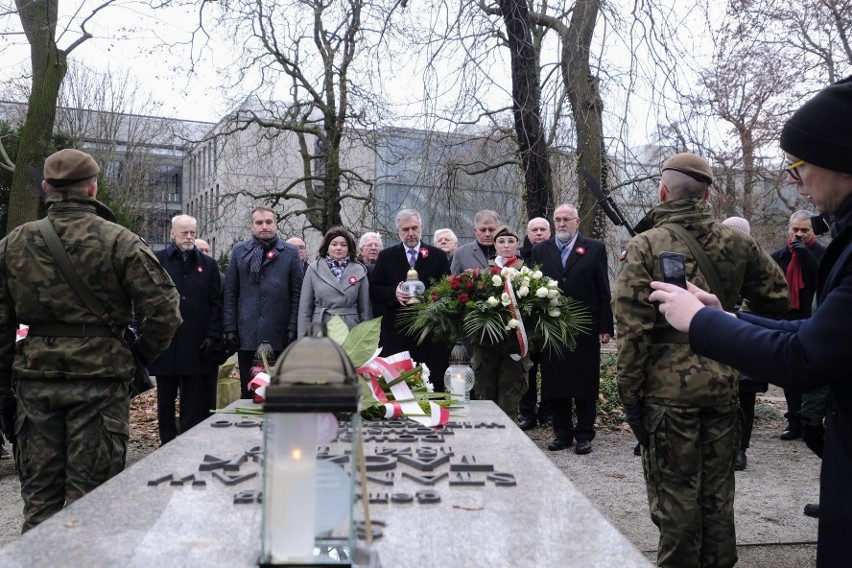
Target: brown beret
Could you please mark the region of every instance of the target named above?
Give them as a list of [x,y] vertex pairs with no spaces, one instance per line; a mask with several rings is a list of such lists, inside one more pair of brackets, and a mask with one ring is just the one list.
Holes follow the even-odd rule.
[[494,236],[495,242],[498,237],[510,236],[513,237],[517,240],[519,240],[519,238],[515,230],[514,230],[507,225],[501,225],[497,230]]
[[71,185],[95,176],[100,172],[100,168],[95,160],[87,153],[74,149],[63,149],[49,156],[45,161],[43,174],[46,181],[54,187],[63,187]]
[[668,158],[663,164],[662,171],[671,170],[677,171],[689,176],[698,181],[705,183],[709,186],[713,183],[713,172],[708,162],[696,154],[690,153],[679,153]]

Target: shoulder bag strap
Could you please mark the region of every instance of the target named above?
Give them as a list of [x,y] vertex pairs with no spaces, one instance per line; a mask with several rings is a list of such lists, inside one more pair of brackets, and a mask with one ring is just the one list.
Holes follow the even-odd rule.
[[123,335],[117,328],[111,318],[106,312],[102,303],[84,283],[74,268],[49,217],[45,217],[37,222],[37,226],[50,252],[67,282],[72,288],[89,311],[101,318],[111,331],[122,343],[126,343]]
[[668,229],[677,235],[687,246],[709,284],[712,292],[717,296],[725,309],[728,310],[732,309],[733,305],[729,303],[718,272],[715,266],[709,257],[693,236],[683,226],[673,223],[667,223],[661,226]]

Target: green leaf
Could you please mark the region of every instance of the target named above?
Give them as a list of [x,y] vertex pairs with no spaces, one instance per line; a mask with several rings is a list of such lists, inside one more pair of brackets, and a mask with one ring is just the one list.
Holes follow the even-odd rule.
[[339,315],[334,315],[327,324],[327,335],[338,344],[343,345],[349,333],[349,329],[343,320]]
[[356,368],[366,363],[375,352],[379,343],[382,317],[378,317],[358,324],[350,330],[342,344],[343,348]]

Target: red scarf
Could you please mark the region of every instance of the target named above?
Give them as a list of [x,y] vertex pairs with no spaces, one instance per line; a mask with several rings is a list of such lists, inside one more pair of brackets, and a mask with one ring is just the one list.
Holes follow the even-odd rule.
[[[793,250],[792,244],[795,239],[792,238],[788,240],[787,247],[791,254],[791,259],[786,270],[786,278],[790,291],[790,309],[798,310],[800,306],[799,294],[801,289],[805,287],[801,264],[797,255]],[[805,244],[810,249],[816,241],[816,237],[812,236]]]

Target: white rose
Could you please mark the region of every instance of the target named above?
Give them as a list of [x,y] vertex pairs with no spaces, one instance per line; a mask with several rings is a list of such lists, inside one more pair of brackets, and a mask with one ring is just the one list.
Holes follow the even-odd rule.
[[521,285],[524,286],[530,286],[531,283],[530,278],[523,278],[521,281]]
[[491,280],[493,285],[496,287],[501,286],[503,285],[503,281],[500,275],[493,275]]
[[511,302],[508,294],[504,292],[501,296],[501,302],[504,306],[508,306]]
[[486,302],[489,307],[493,307],[497,306],[500,302],[501,301],[496,298],[497,297],[491,296],[486,300]]
[[533,272],[532,277],[534,279],[539,279],[543,277],[543,275],[541,271],[539,270],[535,270],[537,271]]
[[517,293],[518,297],[524,297],[528,295],[529,294],[529,290],[528,286],[524,285],[518,289]]
[[544,298],[548,297],[549,290],[548,292],[547,288],[541,287],[536,290],[535,295],[539,298]]
[[548,311],[548,315],[555,318],[555,317],[559,317],[561,314],[560,310],[556,308],[550,308]]
[[548,279],[547,286],[553,288],[554,288],[558,287],[558,283],[557,281],[552,279]]
[[549,302],[549,305],[554,306],[558,306],[560,302],[559,303],[559,299],[554,297],[555,298],[551,298]]
[[547,297],[552,299],[557,297],[559,293],[558,289],[554,288],[550,288],[547,293]]
[[519,324],[518,320],[513,318],[514,319],[510,319],[507,325],[508,329],[513,329],[517,328]]
[[524,275],[525,275],[531,272],[531,271],[528,267],[524,266],[522,266],[520,270],[520,273]]
[[501,276],[502,276],[506,278],[511,278],[518,274],[517,270],[511,267],[504,267],[501,271]]

